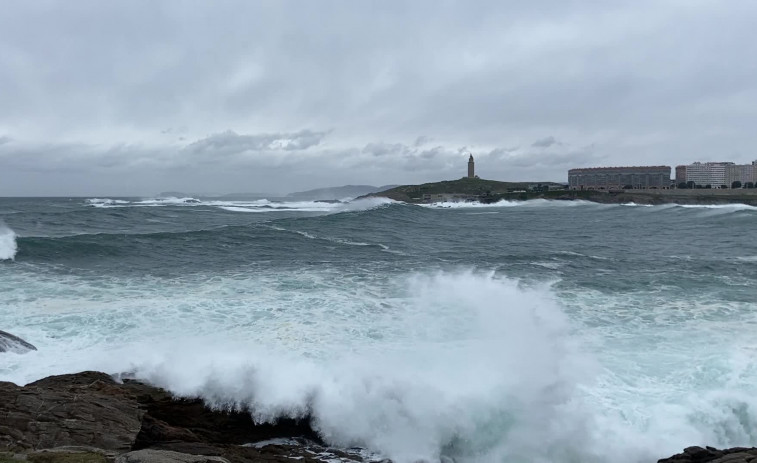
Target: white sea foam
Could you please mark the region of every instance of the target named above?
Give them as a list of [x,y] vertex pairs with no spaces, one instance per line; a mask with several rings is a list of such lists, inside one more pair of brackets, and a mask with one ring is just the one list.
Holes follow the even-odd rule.
[[8,227],[0,220],[0,260],[13,260],[17,252],[16,233]]
[[[397,299],[371,297],[358,303],[374,309],[355,307],[353,291],[326,294],[329,305],[320,310],[319,303],[304,304],[296,297],[315,297],[307,287],[287,293],[294,300],[288,310],[279,309],[249,326],[245,322],[253,319],[243,306],[233,315],[236,323],[216,318],[230,309],[195,304],[191,317],[186,311],[186,298],[131,302],[116,312],[104,305],[96,315],[77,307],[66,317],[71,326],[54,338],[35,339],[40,350],[24,357],[14,366],[2,370],[5,377],[22,383],[50,373],[92,368],[108,371],[131,371],[180,394],[201,396],[215,405],[252,405],[257,421],[270,421],[281,415],[297,416],[312,411],[319,431],[329,442],[339,445],[363,445],[404,462],[438,457],[445,447],[460,437],[458,453],[499,451],[498,446],[507,442],[508,451],[533,452],[546,444],[540,432],[552,426],[552,419],[567,420],[566,409],[580,378],[592,376],[569,338],[567,320],[547,291],[523,289],[514,281],[466,273],[429,276],[416,275],[393,281],[391,289]],[[156,315],[152,305],[174,304],[184,317],[170,310]],[[126,321],[139,324],[128,333],[104,332],[111,329],[122,330]],[[492,426],[506,435],[491,440]],[[573,425],[581,421],[576,411],[570,411]],[[547,444],[566,437],[560,431]],[[515,431],[506,432],[512,418]]]
[[[256,421],[313,413],[317,428],[331,444],[366,446],[402,463],[423,459],[437,462],[440,454],[450,454],[460,461],[600,462],[609,460],[634,463],[672,454],[689,445],[750,445],[757,442],[757,400],[751,392],[755,379],[753,328],[747,323],[711,328],[694,318],[706,308],[666,306],[666,297],[628,306],[601,293],[581,291],[570,321],[550,286],[524,287],[520,282],[477,273],[409,274],[365,281],[337,273],[262,273],[242,277],[174,281],[169,285],[149,279],[105,286],[73,278],[50,281],[25,280],[13,272],[5,282],[10,303],[0,307],[0,316],[12,331],[34,343],[40,351],[0,357],[0,379],[24,383],[50,374],[92,369],[133,372],[181,394],[200,396],[216,405],[253,406]],[[640,307],[656,307],[654,326],[634,317]],[[46,298],[23,299],[31,285]],[[614,316],[630,321],[619,324],[606,322]]]
[[629,207],[654,207],[654,205],[650,204],[641,204],[633,202],[629,202],[627,203],[623,203],[619,204],[622,206]]
[[86,204],[98,208],[152,207],[180,206],[191,207],[199,206],[214,207],[231,212],[254,213],[285,212],[321,212],[328,213],[349,212],[367,210],[393,203],[393,200],[386,198],[367,198],[345,202],[299,201],[270,201],[265,199],[246,201],[202,200],[190,197],[179,198],[170,197],[166,198],[147,199],[132,201],[119,199],[99,198],[86,199]]
[[111,207],[130,204],[130,201],[104,198],[91,198],[86,200],[86,203],[92,206],[97,207],[105,208],[106,207]]
[[483,203],[476,201],[444,202],[437,202],[418,205],[429,208],[448,209],[486,208],[532,207],[570,207],[587,206],[600,207],[607,206],[611,207],[615,205],[608,205],[582,200],[550,200],[539,198],[527,200],[502,200],[492,203]]
[[682,208],[691,209],[704,209],[713,211],[717,211],[723,213],[727,213],[743,211],[757,211],[757,206],[753,206],[745,204],[736,203],[734,204],[718,204],[714,205],[696,204],[686,204],[676,205]]

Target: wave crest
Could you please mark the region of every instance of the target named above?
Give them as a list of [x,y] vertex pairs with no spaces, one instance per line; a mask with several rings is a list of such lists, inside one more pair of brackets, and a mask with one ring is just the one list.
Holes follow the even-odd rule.
[[17,252],[17,245],[15,232],[2,222],[0,220],[0,260],[14,260]]
[[[136,366],[137,374],[181,395],[201,397],[214,407],[250,409],[257,422],[271,422],[282,416],[313,416],[315,429],[330,443],[341,446],[360,445],[380,452],[399,462],[439,459],[442,453],[464,458],[484,454],[524,455],[541,453],[546,446],[554,449],[576,440],[575,430],[582,427],[582,413],[570,407],[577,382],[590,375],[568,336],[568,321],[546,288],[523,289],[517,281],[496,279],[491,275],[467,274],[409,275],[403,309],[386,317],[403,321],[386,325],[387,331],[401,329],[402,333],[383,332],[387,339],[370,346],[346,344],[332,347],[325,356],[314,358],[258,348],[211,345],[161,349],[157,356],[155,350]],[[275,328],[284,335],[296,337],[297,324],[283,323]],[[567,432],[556,427],[555,423],[571,423]]]

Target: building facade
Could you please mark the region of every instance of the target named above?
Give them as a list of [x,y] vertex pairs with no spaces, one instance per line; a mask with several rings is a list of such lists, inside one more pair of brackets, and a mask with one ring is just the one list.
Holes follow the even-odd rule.
[[723,186],[730,187],[734,181],[738,181],[742,183],[753,182],[757,182],[757,160],[751,164],[739,165],[732,162],[695,162],[691,164],[676,166],[676,184],[692,182],[696,185],[704,186],[709,185],[714,188]]
[[635,166],[631,167],[603,167],[570,169],[568,175],[569,189],[580,190],[640,189],[661,189],[670,187],[671,168],[667,166]]
[[739,181],[743,185],[747,183],[753,183],[757,182],[757,161],[755,161],[750,164],[739,165],[735,164],[726,169],[726,185],[731,186],[733,182]]

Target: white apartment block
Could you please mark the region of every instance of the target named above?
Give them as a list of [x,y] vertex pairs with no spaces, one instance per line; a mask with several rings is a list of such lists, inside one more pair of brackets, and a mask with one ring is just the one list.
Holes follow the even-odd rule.
[[750,164],[729,166],[726,172],[726,184],[730,186],[734,181],[738,181],[742,183],[742,185],[748,182],[757,182],[757,161],[755,161]]
[[743,184],[747,182],[757,182],[757,160],[750,164],[738,165],[732,162],[697,162],[687,165],[680,165],[675,167],[676,179],[676,183],[684,183],[692,181],[697,185],[711,185],[714,189],[722,185],[731,186],[732,182],[739,181]]

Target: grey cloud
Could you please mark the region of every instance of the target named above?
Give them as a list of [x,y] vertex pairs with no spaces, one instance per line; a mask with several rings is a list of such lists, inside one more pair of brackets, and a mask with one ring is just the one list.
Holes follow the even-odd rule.
[[328,132],[316,132],[305,130],[293,133],[286,133],[251,135],[241,135],[229,130],[196,141],[188,145],[185,150],[192,153],[208,153],[216,155],[235,154],[253,151],[259,152],[264,151],[291,151],[304,150],[320,144]]
[[377,142],[379,143],[370,143],[364,146],[361,152],[377,157],[392,155],[404,155],[412,151],[408,146],[398,143],[390,144],[392,143]]
[[[48,194],[108,194],[115,195],[146,194],[169,189],[188,191],[233,191],[266,191],[280,193],[306,188],[346,183],[414,183],[458,178],[465,175],[468,153],[473,153],[477,163],[477,171],[482,178],[505,180],[563,180],[568,168],[602,158],[592,146],[531,151],[518,148],[499,147],[491,149],[438,145],[428,148],[419,148],[414,144],[379,142],[369,143],[361,147],[332,147],[324,145],[312,145],[307,149],[270,151],[271,142],[279,139],[293,140],[294,134],[274,134],[242,135],[223,133],[203,139],[202,149],[197,149],[196,142],[186,146],[153,146],[118,144],[107,147],[81,144],[37,145],[0,145],[0,163],[19,174],[12,181],[0,185],[0,195],[8,193],[2,188],[26,188],[22,179],[56,176],[57,180],[43,189]],[[134,178],[128,185],[112,180],[120,177]]]
[[549,136],[544,138],[543,138],[536,141],[530,146],[535,147],[542,147],[544,148],[549,147],[557,143],[558,143],[554,136]]
[[757,72],[752,63],[757,51],[757,2],[736,0],[723,4],[705,1],[650,0],[601,2],[595,0],[473,1],[298,2],[290,0],[272,3],[228,0],[185,7],[184,3],[139,1],[53,0],[42,2],[7,1],[0,21],[0,134],[0,194],[81,191],[88,187],[147,190],[190,189],[197,181],[213,189],[247,189],[252,178],[260,188],[285,188],[288,182],[307,183],[292,188],[347,183],[398,183],[458,177],[463,146],[473,151],[481,177],[516,180],[520,177],[563,180],[569,167],[590,164],[675,164],[724,156],[736,162],[752,161],[757,140]]
[[433,139],[429,137],[425,136],[418,136],[413,144],[416,148],[417,147],[430,143]]

